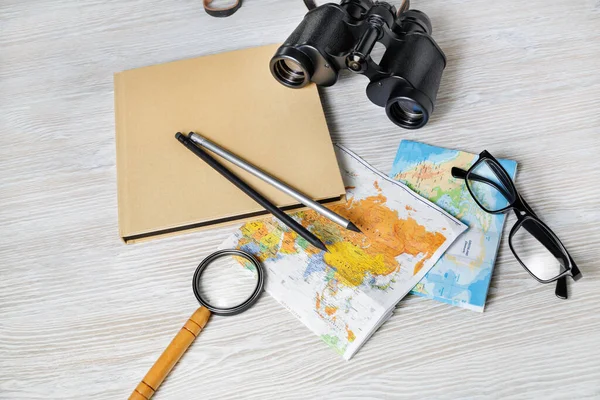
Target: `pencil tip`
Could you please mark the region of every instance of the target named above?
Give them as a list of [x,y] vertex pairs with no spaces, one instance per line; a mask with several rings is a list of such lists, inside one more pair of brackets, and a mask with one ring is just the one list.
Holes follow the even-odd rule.
[[316,242],[318,243],[314,243],[315,246],[320,249],[326,252],[329,252],[328,248],[320,241]]
[[351,230],[355,232],[362,233],[362,232],[356,225],[351,222],[349,222],[348,226],[347,224],[347,229]]

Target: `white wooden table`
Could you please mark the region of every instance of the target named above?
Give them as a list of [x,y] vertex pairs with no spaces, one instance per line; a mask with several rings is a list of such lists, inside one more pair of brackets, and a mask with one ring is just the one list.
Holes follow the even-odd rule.
[[[600,398],[600,173],[600,3],[596,0],[503,0],[413,0],[413,7],[425,11],[433,22],[434,36],[449,58],[433,119],[420,131],[407,131],[390,124],[383,110],[371,104],[365,95],[366,79],[345,74],[336,86],[321,91],[333,139],[343,143],[383,171],[389,171],[399,141],[405,138],[478,153],[482,150],[519,161],[518,188],[567,245],[585,278],[569,287],[569,301],[555,299],[553,285],[539,285],[519,266],[503,240],[485,313],[480,314],[412,296],[401,302],[396,313],[349,363],[343,360],[267,295],[249,312],[232,318],[214,318],[156,395],[156,399],[463,398]],[[306,13],[301,0],[248,0],[240,11],[229,19],[214,19],[204,13],[200,0],[86,0],[1,0],[0,15],[0,399],[84,398],[89,399],[126,398],[197,305],[190,288],[190,277],[199,260],[213,251],[234,228],[224,228],[131,246],[122,244],[117,233],[116,185],[112,74],[116,71],[284,40]]]

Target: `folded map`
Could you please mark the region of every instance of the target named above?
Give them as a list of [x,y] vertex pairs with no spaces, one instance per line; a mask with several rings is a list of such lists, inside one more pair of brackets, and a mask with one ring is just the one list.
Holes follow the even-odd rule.
[[250,252],[262,262],[267,271],[266,291],[346,359],[351,357],[392,313],[396,305],[438,260],[450,245],[467,227],[439,207],[416,194],[402,184],[377,171],[344,147],[336,146],[336,154],[346,189],[347,203],[328,206],[334,211],[355,223],[364,233],[357,233],[344,229],[312,211],[302,211],[291,215],[323,241],[329,249],[327,253],[311,246],[294,232],[273,218],[246,223],[222,244],[220,248],[237,248]]
[[[402,182],[417,193],[432,201],[469,226],[469,230],[457,240],[411,292],[416,294],[461,307],[482,312],[484,307],[505,219],[505,215],[492,215],[482,210],[472,198],[462,179],[454,179],[451,174],[451,167],[467,169],[479,158],[474,154],[432,146],[422,143],[404,140],[400,145],[392,168],[391,177]],[[509,160],[498,160],[514,180],[517,162]]]

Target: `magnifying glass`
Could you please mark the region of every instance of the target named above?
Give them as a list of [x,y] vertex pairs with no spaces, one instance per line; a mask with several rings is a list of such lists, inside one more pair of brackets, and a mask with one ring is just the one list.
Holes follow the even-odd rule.
[[[232,249],[218,251],[210,255],[199,264],[195,272],[192,283],[194,293],[201,306],[191,316],[138,385],[129,398],[131,400],[149,400],[172,369],[199,334],[206,324],[211,314],[228,316],[238,314],[250,308],[258,299],[263,291],[264,283],[264,270],[260,263],[249,253],[239,250]],[[243,261],[244,268],[240,267],[239,258]],[[250,274],[247,269],[255,273]]]

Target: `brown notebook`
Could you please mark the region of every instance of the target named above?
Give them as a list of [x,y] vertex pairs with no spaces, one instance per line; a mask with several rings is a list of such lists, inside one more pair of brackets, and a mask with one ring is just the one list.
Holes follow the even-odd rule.
[[[273,45],[196,58],[120,72],[114,76],[115,94],[119,224],[121,238],[130,242],[228,223],[237,223],[266,214],[261,207],[184,147],[174,137],[176,132],[197,132],[313,198],[324,202],[341,200],[345,192],[317,90],[314,84],[299,90],[286,88],[274,80],[269,71],[269,61],[278,46]],[[299,205],[295,200],[238,168],[215,156],[243,179],[278,206],[293,208]]]

